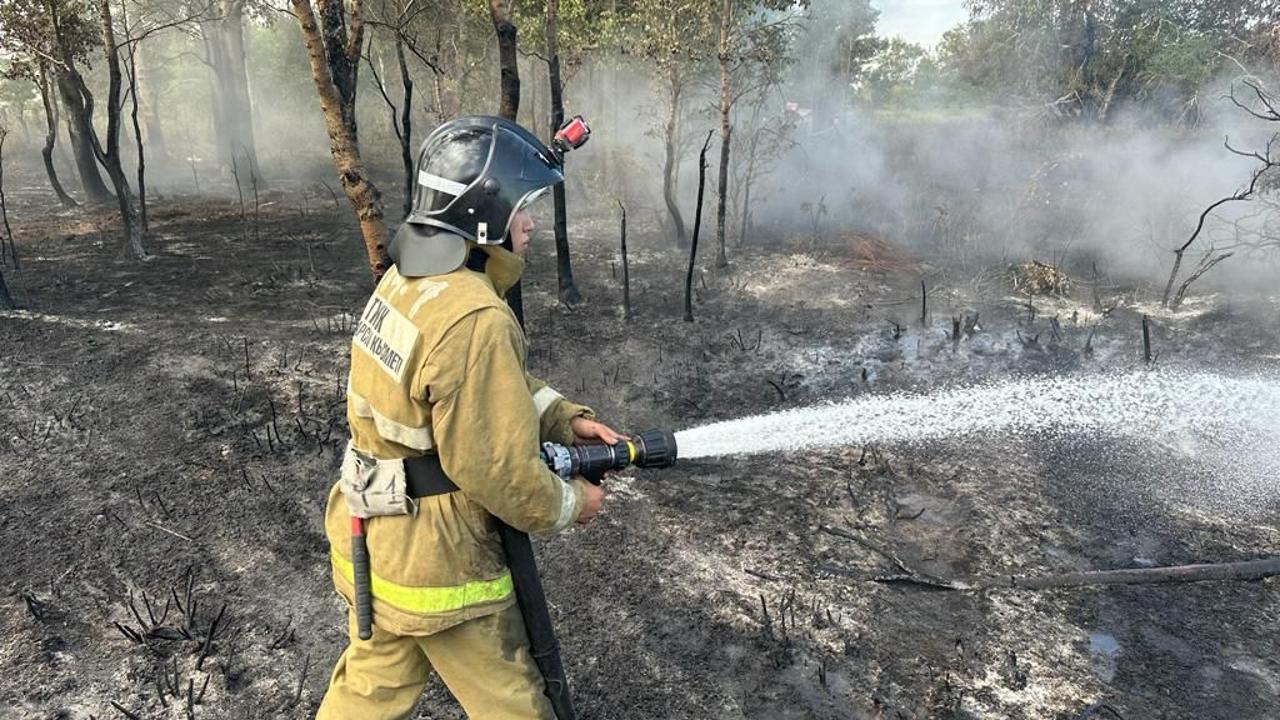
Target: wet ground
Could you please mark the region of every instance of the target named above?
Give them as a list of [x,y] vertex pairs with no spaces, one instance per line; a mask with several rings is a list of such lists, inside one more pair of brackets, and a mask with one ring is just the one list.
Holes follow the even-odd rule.
[[[1134,439],[978,437],[918,448],[884,447],[706,460],[616,478],[602,518],[538,546],[579,712],[585,718],[1274,718],[1280,715],[1278,581],[954,594],[869,582],[864,576],[904,565],[942,576],[1049,572],[1248,559],[1280,553],[1280,507],[1273,503],[1228,513],[1185,501],[1176,489],[1211,470]],[[351,318],[369,292],[358,237],[346,205],[280,191],[243,219],[235,202],[174,198],[155,203],[149,262],[119,261],[110,219],[61,214],[21,196],[12,212],[24,269],[5,275],[25,310],[0,314],[0,542],[7,564],[0,578],[0,716],[23,718],[304,718],[313,713],[344,640],[340,603],[330,589],[321,511],[344,437],[343,394]],[[632,322],[622,323],[615,219],[605,216],[578,225],[574,261],[587,303],[571,309],[556,303],[551,238],[537,245],[525,288],[533,370],[620,428],[681,427],[829,399],[1019,373],[1085,373],[1141,366],[1140,311],[1122,278],[1064,299],[1018,297],[984,267],[952,271],[852,238],[730,249],[731,268],[699,273],[694,324],[681,323],[683,258],[641,226],[631,231]],[[1153,317],[1156,366],[1275,374],[1280,351],[1275,300],[1236,298],[1196,299],[1182,314]],[[424,719],[462,716],[437,683],[417,711]],[[951,318],[977,314],[981,321],[953,345]],[[930,312],[920,324],[920,278],[930,287]]]

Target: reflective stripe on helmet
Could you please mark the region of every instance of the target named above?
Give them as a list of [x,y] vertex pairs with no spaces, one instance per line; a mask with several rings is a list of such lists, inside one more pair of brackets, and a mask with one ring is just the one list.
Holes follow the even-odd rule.
[[[505,572],[500,576],[490,580],[473,581],[453,586],[409,586],[393,583],[371,572],[371,590],[374,598],[407,612],[418,613],[442,613],[460,610],[472,606],[503,600],[513,592],[513,580],[509,572]],[[331,551],[331,560],[334,573],[349,583],[353,583],[353,568],[351,562],[335,551]]]
[[466,190],[468,186],[464,184],[430,173],[424,170],[420,170],[418,174],[418,182],[422,186],[456,196],[462,195]]

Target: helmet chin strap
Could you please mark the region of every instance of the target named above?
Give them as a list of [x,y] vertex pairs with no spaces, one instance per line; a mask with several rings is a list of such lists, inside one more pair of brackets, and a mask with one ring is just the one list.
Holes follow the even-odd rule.
[[473,271],[483,273],[485,270],[488,260],[488,255],[483,249],[477,246],[470,249],[465,264],[467,268]]

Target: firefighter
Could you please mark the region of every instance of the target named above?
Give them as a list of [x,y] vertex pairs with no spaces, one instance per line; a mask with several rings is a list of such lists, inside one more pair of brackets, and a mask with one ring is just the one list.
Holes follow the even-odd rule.
[[[529,647],[494,518],[527,533],[546,534],[593,519],[604,500],[601,488],[577,478],[566,484],[539,459],[539,443],[619,442],[621,436],[595,420],[591,409],[571,402],[526,372],[526,338],[502,296],[518,281],[533,224],[526,207],[562,179],[561,157],[517,124],[496,117],[468,117],[442,124],[421,146],[413,212],[399,228],[389,249],[395,264],[381,280],[363,312],[353,339],[346,408],[351,435],[339,480],[329,493],[326,520],[335,587],[348,602],[350,643],[337,662],[317,717],[321,720],[399,718],[411,713],[433,669],[472,719],[554,718]],[[373,632],[367,641],[359,638],[354,603],[351,518],[362,518],[371,570]]]

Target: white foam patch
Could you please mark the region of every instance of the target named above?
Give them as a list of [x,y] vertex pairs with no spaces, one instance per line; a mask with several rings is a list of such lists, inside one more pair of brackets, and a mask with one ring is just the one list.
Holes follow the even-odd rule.
[[25,310],[9,310],[0,312],[0,317],[11,317],[62,325],[82,329],[112,332],[124,332],[129,333],[138,331],[137,327],[128,323],[113,321],[78,318],[38,313]]

